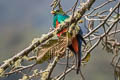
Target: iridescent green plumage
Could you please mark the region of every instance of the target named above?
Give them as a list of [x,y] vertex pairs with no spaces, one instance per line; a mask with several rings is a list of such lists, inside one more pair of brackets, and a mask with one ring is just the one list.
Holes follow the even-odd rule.
[[56,10],[54,13],[53,23],[53,27],[56,28],[56,24],[57,26],[56,22],[57,20],[60,24],[61,23],[65,21],[65,19],[69,18],[69,16],[65,14],[62,10]]
[[[82,36],[82,30],[80,29],[78,33],[79,34],[75,34],[77,35],[71,38],[71,43],[73,44],[68,45],[69,49],[75,54],[77,63],[77,69],[76,73],[78,74],[80,69],[81,60],[82,50],[81,52],[82,41],[84,41],[83,37]],[[52,13],[54,14],[53,21],[53,27],[55,28],[59,27],[59,23],[60,24],[66,20],[66,19],[70,17],[64,13],[62,9],[58,10],[57,10]],[[57,34],[58,38],[59,37],[64,33],[68,31],[64,29],[64,30]]]

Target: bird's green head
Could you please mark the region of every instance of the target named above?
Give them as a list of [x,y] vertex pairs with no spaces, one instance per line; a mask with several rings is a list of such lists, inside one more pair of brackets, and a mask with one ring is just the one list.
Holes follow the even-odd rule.
[[65,12],[61,9],[57,10],[52,10],[51,12],[53,15],[58,14],[65,14]]

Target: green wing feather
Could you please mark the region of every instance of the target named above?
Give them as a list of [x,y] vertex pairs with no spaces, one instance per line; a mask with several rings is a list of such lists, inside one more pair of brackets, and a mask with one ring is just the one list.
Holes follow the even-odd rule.
[[55,13],[53,20],[53,25],[55,29],[56,27],[56,22],[57,20],[60,24],[61,23],[65,21],[65,19],[69,18],[69,16],[64,14],[58,13],[56,15]]

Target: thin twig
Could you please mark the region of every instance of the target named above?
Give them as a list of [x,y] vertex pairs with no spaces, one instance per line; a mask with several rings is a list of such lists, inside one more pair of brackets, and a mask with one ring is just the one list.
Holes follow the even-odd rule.
[[[66,54],[67,61],[64,73],[65,73],[67,69],[69,66],[68,67],[69,63],[69,49],[65,50],[67,51]],[[63,80],[65,80],[65,76],[64,75]]]
[[25,66],[16,70],[11,71],[7,73],[4,74],[6,75],[10,75],[16,73],[20,71],[22,71],[29,68],[33,67],[37,64],[36,63],[34,64],[30,64],[32,65]]
[[[60,80],[67,74],[75,68],[75,65],[73,65],[73,66],[68,69],[67,69],[65,73],[63,72],[60,76],[56,77],[55,80]],[[53,79],[53,80],[54,80],[54,79]]]
[[[85,59],[88,54],[95,48],[97,48],[95,47],[99,44],[103,37],[105,37],[105,33],[103,33],[97,41],[85,54],[82,58],[82,60]],[[116,19],[118,20],[114,21],[114,23],[107,29],[106,34],[108,34],[114,26],[120,19]]]
[[105,2],[100,5],[92,10],[90,13],[86,14],[87,16],[93,13],[94,11],[99,9],[100,8],[101,8],[107,4],[114,1],[115,0],[109,0]]
[[101,23],[90,32],[84,36],[84,38],[88,37],[90,35],[100,28],[101,28],[102,24],[103,26],[112,14],[118,7],[120,5],[120,1],[113,9],[107,16],[103,22]]

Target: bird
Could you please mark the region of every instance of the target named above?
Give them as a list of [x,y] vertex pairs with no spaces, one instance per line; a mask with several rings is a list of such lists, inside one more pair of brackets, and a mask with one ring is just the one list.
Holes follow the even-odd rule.
[[[63,10],[55,10],[57,11],[52,11],[50,12],[54,15],[53,20],[53,26],[54,28],[58,28],[58,25],[61,23],[65,21],[65,19],[69,18],[69,16],[65,14],[64,14]],[[66,29],[62,30],[59,34],[58,32],[57,36],[60,37],[62,33],[66,32]]]
[[[81,29],[77,32],[79,33],[74,37],[72,38],[70,46],[69,44],[68,47],[75,55],[76,59],[76,73],[78,74],[80,70],[81,61],[82,51],[81,52],[82,44],[82,40],[86,45],[86,43],[82,35],[83,33]],[[52,10],[51,12],[53,15],[53,26],[54,28],[58,28],[59,27],[59,23],[60,24],[70,17],[71,16],[69,16],[66,14],[65,13],[62,9],[57,9],[59,10]],[[63,29],[60,33],[57,34],[58,37],[62,36],[63,33],[67,32],[67,29]]]

